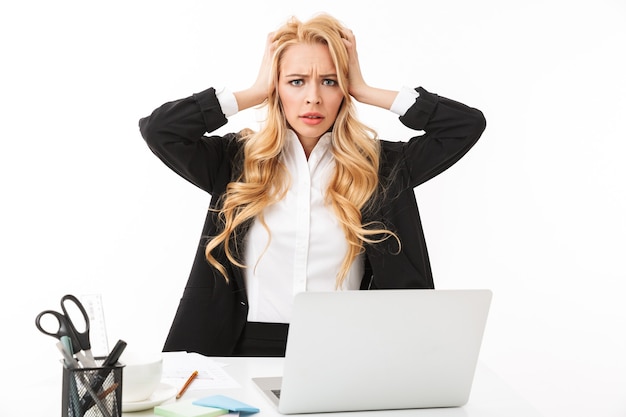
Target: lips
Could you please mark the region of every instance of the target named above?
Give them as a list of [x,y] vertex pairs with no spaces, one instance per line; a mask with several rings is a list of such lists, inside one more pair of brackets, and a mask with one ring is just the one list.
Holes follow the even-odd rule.
[[303,123],[311,125],[316,125],[322,122],[324,119],[323,115],[319,113],[315,112],[309,112],[299,116]]

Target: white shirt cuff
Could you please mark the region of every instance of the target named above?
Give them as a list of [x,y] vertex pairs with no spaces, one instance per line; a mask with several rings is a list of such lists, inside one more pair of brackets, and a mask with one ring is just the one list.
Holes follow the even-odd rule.
[[415,89],[407,87],[402,87],[390,108],[390,110],[400,116],[403,116],[410,107],[414,104],[416,99],[419,97],[419,93]]
[[227,118],[235,114],[239,111],[237,102],[233,92],[225,88],[220,89],[216,89],[216,95],[223,113]]

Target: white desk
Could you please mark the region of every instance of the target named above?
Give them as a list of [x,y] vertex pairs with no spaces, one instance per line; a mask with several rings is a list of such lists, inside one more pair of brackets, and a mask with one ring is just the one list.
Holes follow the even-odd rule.
[[[339,415],[353,417],[404,416],[469,417],[537,417],[541,415],[516,394],[496,375],[481,363],[477,370],[470,400],[466,406],[458,408],[418,410],[396,410],[322,414],[326,416]],[[193,390],[193,383],[181,401],[193,399],[213,394],[223,394],[261,409],[260,413],[251,415],[260,417],[273,416],[281,416],[263,395],[251,380],[252,377],[269,376],[278,376],[282,374],[283,358],[213,358],[214,360],[228,364],[224,369],[240,384],[240,388],[212,390]],[[129,413],[124,413],[124,417],[132,417],[153,416],[152,410]]]
[[[438,417],[540,417],[539,413],[507,386],[505,382],[483,364],[479,363],[475,377],[471,396],[468,404],[460,408],[411,410],[397,410],[323,414],[325,416],[339,415],[353,417],[405,416]],[[253,377],[281,375],[283,358],[229,358],[211,358],[214,360],[228,364],[225,369],[229,375],[239,383],[239,388],[208,390],[194,390],[192,385],[180,401],[194,399],[213,394],[222,394],[259,408],[260,412],[250,416],[254,417],[281,416],[250,379]],[[42,394],[38,400],[38,415],[61,416],[61,371],[57,375],[47,379],[40,384],[45,386],[32,387]],[[133,417],[154,416],[151,410],[123,413],[123,417]]]

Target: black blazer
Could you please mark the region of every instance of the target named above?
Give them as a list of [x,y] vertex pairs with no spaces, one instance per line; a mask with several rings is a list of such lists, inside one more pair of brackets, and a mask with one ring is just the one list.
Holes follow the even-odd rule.
[[[487,125],[483,114],[478,110],[418,88],[420,96],[400,120],[406,127],[426,132],[405,142],[382,141],[380,177],[381,190],[372,206],[363,212],[363,222],[378,221],[400,237],[401,251],[393,238],[378,244],[366,245],[366,272],[360,289],[422,288],[426,289],[435,288],[425,240],[414,192],[415,187],[441,173],[460,159],[478,140]],[[141,133],[153,153],[175,172],[211,195],[211,208],[217,208],[228,183],[239,174],[242,163],[241,144],[234,133],[223,136],[206,136],[205,132],[212,132],[227,123],[212,87],[202,92],[186,98],[164,104],[139,121]],[[223,252],[215,255],[226,268],[230,279],[228,283],[205,259],[204,249],[206,237],[216,235],[218,226],[216,213],[208,211],[190,275],[164,347],[164,351],[186,350],[206,355],[227,356],[231,354],[240,336],[247,319],[248,304],[242,271],[228,262]],[[240,239],[246,234],[244,229]]]

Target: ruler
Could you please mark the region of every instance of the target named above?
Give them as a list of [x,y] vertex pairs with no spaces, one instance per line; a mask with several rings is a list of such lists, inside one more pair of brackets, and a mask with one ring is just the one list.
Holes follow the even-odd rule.
[[90,321],[90,338],[92,354],[96,357],[103,357],[109,354],[108,340],[104,317],[104,311],[102,302],[102,298],[100,294],[86,294],[78,297],[84,306]]

